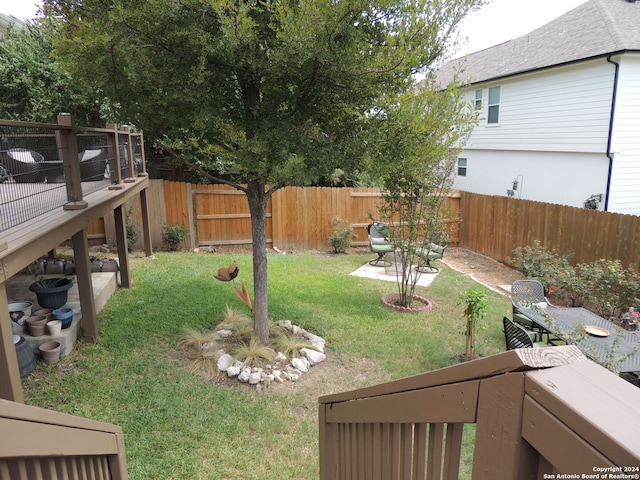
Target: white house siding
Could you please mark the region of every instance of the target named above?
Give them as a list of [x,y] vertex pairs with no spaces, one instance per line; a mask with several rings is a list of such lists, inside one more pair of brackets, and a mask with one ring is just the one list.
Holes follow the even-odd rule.
[[[467,146],[476,149],[569,152],[605,152],[606,148],[614,71],[614,67],[603,59],[531,73],[470,87],[468,99],[472,98],[476,89],[483,88],[483,108],[480,124],[474,129]],[[498,125],[488,125],[486,121],[486,108],[488,97],[488,87],[501,86],[500,116]]]
[[[603,58],[471,86],[466,96],[471,102],[478,87],[483,89],[483,107],[480,123],[474,130],[459,157],[468,159],[467,177],[456,177],[456,187],[463,190],[492,195],[506,195],[517,175],[523,176],[522,191],[515,192],[519,198],[581,207],[590,194],[605,194],[609,164],[606,154],[615,68]],[[486,107],[489,87],[501,86],[500,116],[498,125],[486,125]]]
[[608,160],[603,154],[559,152],[465,150],[459,156],[467,159],[467,176],[456,176],[455,188],[462,190],[490,195],[506,196],[516,178],[520,184],[515,192],[515,197],[543,202],[582,207],[584,200],[595,194],[605,194],[608,169]]
[[640,215],[640,151],[640,54],[627,54],[620,58],[614,58],[620,62],[619,79],[614,124],[614,132],[611,149],[614,155],[611,188],[609,200],[609,210],[621,213]]

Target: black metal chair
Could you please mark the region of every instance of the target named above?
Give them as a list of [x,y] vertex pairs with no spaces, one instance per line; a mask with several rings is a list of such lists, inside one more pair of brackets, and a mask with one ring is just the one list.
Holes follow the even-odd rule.
[[420,258],[420,262],[416,268],[420,273],[436,273],[440,270],[431,264],[433,261],[442,259],[447,246],[443,246],[430,242],[423,248],[417,250],[416,255]]
[[369,261],[369,264],[373,266],[384,266],[384,255],[393,252],[394,248],[388,239],[389,227],[381,222],[375,222],[370,224],[366,227],[368,233],[369,247],[372,252],[377,254],[377,257]]
[[543,309],[549,306],[553,306],[544,295],[544,287],[540,281],[526,279],[528,280],[518,280],[513,283],[511,289],[511,300],[512,304],[513,320],[528,330],[536,334],[536,339],[541,341],[544,335],[548,336],[548,332],[530,319],[519,309],[519,305],[532,305]]
[[507,350],[522,348],[540,348],[550,346],[545,342],[537,341],[533,341],[530,335],[524,328],[507,317],[503,317],[503,323],[506,346]]

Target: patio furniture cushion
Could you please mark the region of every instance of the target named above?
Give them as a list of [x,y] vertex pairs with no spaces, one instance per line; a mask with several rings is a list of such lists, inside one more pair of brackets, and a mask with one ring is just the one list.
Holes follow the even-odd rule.
[[423,273],[436,273],[440,270],[433,266],[431,262],[442,259],[446,249],[446,245],[443,246],[430,242],[422,248],[416,250],[416,255],[420,258],[421,262],[416,268]]
[[370,250],[378,256],[368,262],[373,266],[384,266],[384,257],[386,253],[394,252],[394,248],[389,241],[388,237],[389,227],[379,222],[375,222],[368,225],[367,228]]

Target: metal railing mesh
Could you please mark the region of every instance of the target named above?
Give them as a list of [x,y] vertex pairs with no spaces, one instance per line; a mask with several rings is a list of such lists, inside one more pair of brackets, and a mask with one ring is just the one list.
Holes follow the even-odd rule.
[[[79,167],[82,196],[86,195],[118,182],[117,176],[111,173],[119,167],[122,179],[132,176],[129,165],[131,155],[135,159],[133,177],[142,171],[142,144],[140,136],[117,133],[118,156],[114,147],[114,131],[78,127],[74,140],[77,147],[77,158],[69,153],[69,148],[59,137],[69,131],[69,127],[46,124],[29,124],[25,125],[0,121],[0,232],[8,229],[61,207],[75,198],[71,198],[68,187],[73,169]],[[68,158],[69,165],[65,165],[62,158]],[[131,150],[129,143],[131,137]]]
[[66,186],[64,182],[64,170],[58,154],[55,132],[52,128],[44,128],[9,126],[0,125],[0,232],[62,206],[67,201]]

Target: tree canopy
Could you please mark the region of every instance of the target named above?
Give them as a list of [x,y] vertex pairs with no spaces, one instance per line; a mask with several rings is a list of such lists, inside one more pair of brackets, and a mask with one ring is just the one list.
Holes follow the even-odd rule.
[[415,75],[429,76],[450,46],[457,23],[483,0],[45,0],[45,10],[62,18],[64,27],[56,42],[67,70],[87,87],[105,94],[122,120],[134,122],[165,151],[209,180],[227,183],[246,193],[252,218],[254,262],[255,333],[264,341],[268,332],[265,210],[268,197],[277,189],[287,185],[308,185],[329,177],[337,169],[348,173],[368,169],[369,150],[380,145],[371,134],[379,128],[374,115],[384,97],[400,100],[401,94],[415,88]]
[[70,112],[87,126],[99,121],[99,103],[90,95],[79,90],[70,76],[61,69],[54,52],[53,39],[56,33],[58,22],[54,19],[42,19],[36,23],[29,23],[23,30],[10,26],[0,37],[0,118],[36,122],[55,123],[57,115],[61,112]]

